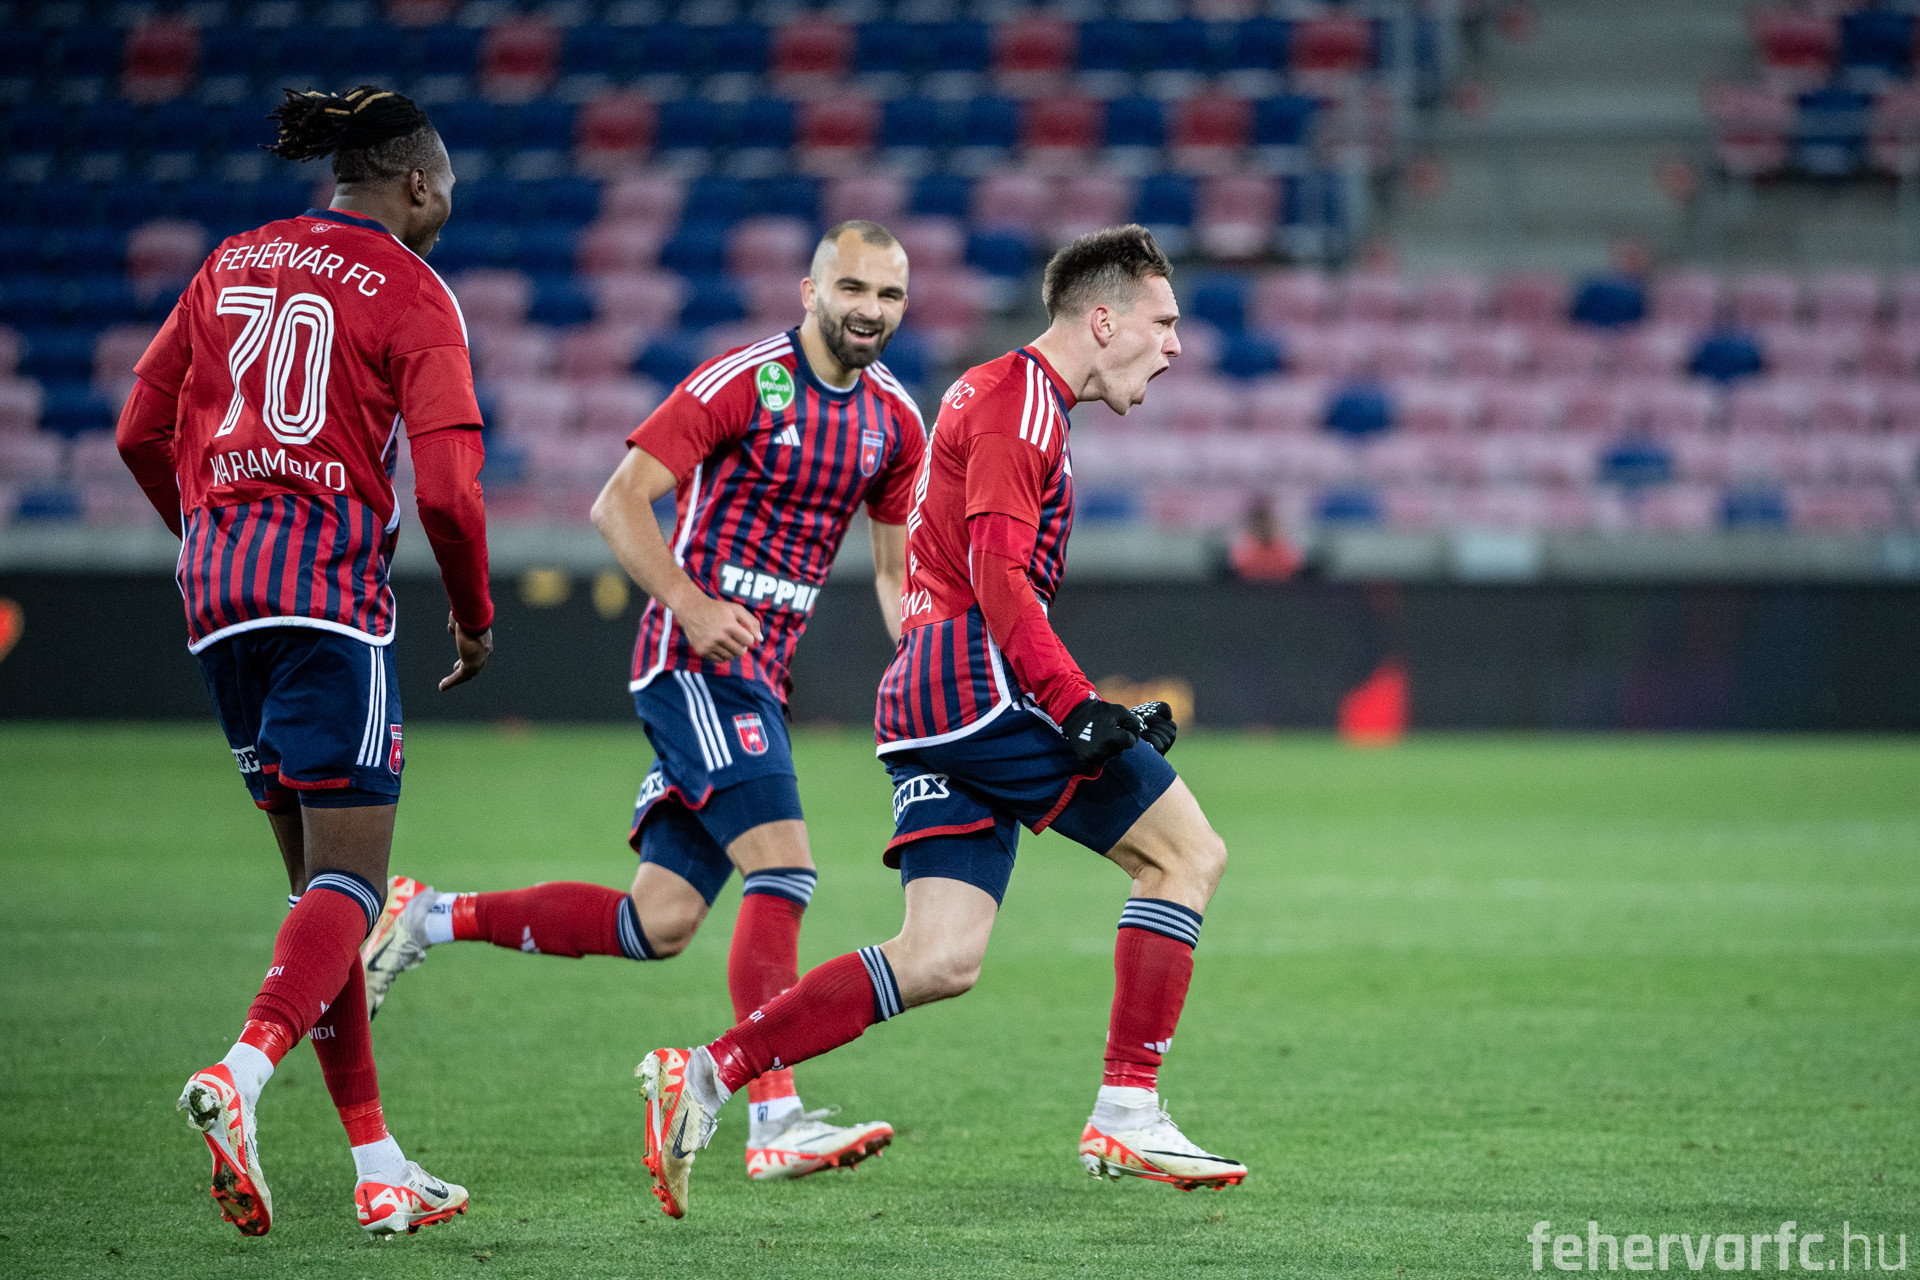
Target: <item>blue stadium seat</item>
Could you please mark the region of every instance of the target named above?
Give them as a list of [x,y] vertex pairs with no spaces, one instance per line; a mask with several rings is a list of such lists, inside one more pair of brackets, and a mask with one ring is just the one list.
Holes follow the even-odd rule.
[[922,176],[915,185],[910,202],[910,212],[917,215],[947,217],[966,219],[970,211],[973,180],[970,176],[956,173],[937,172]]
[[9,114],[7,129],[7,148],[10,155],[43,154],[58,151],[65,141],[72,115],[61,107],[43,102],[30,102],[17,107]]
[[476,267],[509,265],[517,245],[517,238],[509,224],[456,217],[447,224],[434,251],[433,264],[443,275]]
[[0,40],[0,79],[17,80],[31,80],[37,78],[42,68],[45,45],[50,43],[42,32],[20,27],[9,27],[6,40]]
[[506,179],[483,178],[457,183],[453,197],[456,215],[461,219],[474,219],[485,222],[518,223],[523,217],[522,184]]
[[33,205],[34,220],[46,227],[67,226],[92,220],[96,209],[104,209],[104,203],[97,199],[100,191],[86,184],[63,179],[36,184],[29,187]]
[[334,90],[330,75],[333,46],[341,39],[338,31],[309,26],[290,26],[279,31],[271,61],[274,78],[289,87]]
[[200,73],[202,77],[254,76],[261,71],[263,59],[272,46],[263,42],[257,29],[235,26],[214,26],[202,35]]
[[252,153],[260,146],[273,142],[276,135],[276,124],[255,106],[237,106],[223,109],[218,113],[225,117],[226,124],[224,145],[231,150],[240,150]]
[[918,333],[908,329],[897,330],[886,350],[883,359],[887,367],[902,382],[911,387],[925,385],[931,360],[923,338]]
[[760,191],[756,205],[760,212],[799,218],[818,224],[820,217],[820,194],[818,180],[803,174],[783,174],[760,180]]
[[1194,192],[1192,180],[1181,174],[1164,173],[1148,176],[1140,184],[1134,214],[1135,221],[1147,226],[1189,226],[1193,219]]
[[0,279],[0,320],[19,328],[46,326],[55,318],[59,304],[58,282],[53,278],[36,273],[16,270]]
[[1358,487],[1343,487],[1324,491],[1317,499],[1314,510],[1315,517],[1323,523],[1349,525],[1370,525],[1379,523],[1383,517],[1379,496],[1370,489]]
[[254,226],[278,219],[298,216],[312,205],[312,181],[265,181],[236,189],[236,216],[242,216]]
[[21,493],[14,516],[19,522],[80,520],[82,513],[81,497],[76,491],[58,486],[29,489]]
[[78,150],[91,153],[122,152],[129,148],[137,134],[143,130],[145,113],[123,103],[107,102],[90,105],[80,113],[75,141]]
[[760,211],[755,206],[755,189],[742,179],[720,174],[707,174],[695,180],[688,189],[685,207],[689,218],[724,224],[728,224]]
[[215,181],[184,183],[170,192],[124,184],[116,189],[116,195],[123,194],[130,197],[124,209],[110,209],[111,220],[117,225],[132,226],[159,216],[162,210],[169,215],[194,219],[210,225],[244,221],[250,216],[249,192],[231,184]]
[[431,115],[448,151],[477,150],[492,150],[498,143],[500,109],[491,103],[480,99],[467,99],[441,106]]
[[1254,107],[1253,142],[1259,146],[1301,146],[1306,144],[1314,117],[1320,105],[1316,99],[1302,95],[1288,94],[1256,100]]
[[1197,19],[1189,18],[1166,22],[1142,23],[1136,27],[1136,39],[1151,51],[1145,62],[1145,69],[1197,73],[1213,70],[1216,62],[1212,52],[1208,24]]
[[589,178],[567,177],[523,186],[523,190],[538,208],[542,217],[548,220],[583,226],[589,223],[597,216],[600,199],[600,186]]
[[1141,69],[1150,63],[1152,52],[1142,37],[1140,24],[1118,20],[1107,19],[1082,23],[1078,45],[1080,71],[1130,73]]
[[706,149],[712,146],[720,113],[714,104],[698,98],[686,98],[665,102],[659,110],[655,135],[655,147],[661,150]]
[[478,29],[442,24],[426,28],[420,32],[417,42],[418,71],[424,75],[470,75],[474,73],[483,32]]
[[389,85],[395,82],[405,66],[407,42],[401,29],[382,24],[372,24],[332,33],[332,40],[337,46],[337,62],[340,84],[349,86],[367,82]]
[[695,62],[697,51],[690,29],[674,24],[662,24],[642,29],[633,52],[632,70],[635,75],[680,75],[698,74],[699,68]]
[[36,260],[39,254],[43,235],[41,230],[29,223],[0,223],[0,264],[4,264],[7,269],[17,269]]
[[1284,70],[1290,61],[1291,25],[1284,20],[1262,17],[1236,23],[1223,62],[1226,70]]
[[697,335],[682,333],[671,333],[655,338],[638,354],[632,370],[664,386],[672,386],[683,380],[702,360]]
[[891,100],[884,104],[880,134],[880,145],[884,148],[908,148],[931,149],[945,145],[950,141],[948,124],[949,114],[943,103],[925,97],[908,97]]
[[560,55],[560,67],[564,74],[608,76],[630,74],[639,49],[634,29],[594,24],[571,27],[563,38]]
[[1387,430],[1393,425],[1393,407],[1384,387],[1371,383],[1354,383],[1341,388],[1331,397],[1326,411],[1325,426],[1330,432],[1355,438],[1370,436]]
[[1109,147],[1159,147],[1164,142],[1164,117],[1162,105],[1158,99],[1135,95],[1114,99],[1107,104],[1105,142]]
[[694,280],[681,315],[681,323],[684,328],[698,329],[743,320],[748,313],[736,287],[729,278],[718,274]]
[[500,126],[501,145],[508,148],[543,150],[566,150],[572,147],[577,109],[572,103],[549,99],[526,102],[516,108],[503,108]]
[[953,20],[935,24],[932,58],[929,70],[943,72],[984,72],[990,66],[992,54],[990,28],[983,22],[968,20]]
[[124,277],[120,275],[89,274],[74,279],[62,289],[63,310],[78,324],[99,327],[135,319],[140,314],[135,299]]
[[1764,366],[1760,344],[1751,334],[1731,330],[1723,330],[1705,334],[1687,366],[1692,374],[1725,383],[1760,373]]
[[684,221],[660,252],[660,263],[664,268],[689,277],[712,277],[724,270],[729,224],[724,222]]
[[[195,152],[219,146],[224,139],[225,113],[211,113],[203,104],[191,99],[173,99],[150,108],[144,140],[150,150],[162,152]],[[216,140],[216,120],[220,130],[220,138]]]
[[963,120],[960,143],[969,147],[1012,148],[1019,141],[1019,107],[1013,99],[995,96],[974,98],[967,103]]
[[1283,353],[1280,345],[1273,335],[1253,332],[1242,332],[1231,336],[1226,343],[1219,365],[1220,372],[1229,377],[1250,379],[1276,372],[1283,367]]
[[1789,514],[1784,494],[1777,489],[1764,487],[1739,487],[1727,490],[1723,496],[1721,511],[1721,523],[1728,528],[1785,528],[1789,522]]
[[119,271],[124,265],[125,243],[124,236],[112,227],[81,227],[53,229],[42,237],[39,254],[41,263],[49,269],[68,272],[88,272]]
[[1644,317],[1646,300],[1644,286],[1637,280],[1624,276],[1605,276],[1586,281],[1580,286],[1570,309],[1571,318],[1578,322],[1602,328],[1613,328],[1637,323]]
[[518,230],[511,265],[531,274],[570,272],[574,262],[579,234],[578,228],[570,223],[537,222],[524,224]]
[[1090,489],[1076,486],[1073,492],[1073,515],[1076,523],[1111,521],[1130,521],[1139,516],[1139,500],[1130,489]]
[[863,24],[857,29],[853,65],[857,72],[873,74],[912,74],[932,64],[934,42],[926,25],[894,21],[877,21]]
[[593,300],[572,276],[564,273],[547,273],[535,277],[534,296],[528,312],[528,320],[534,323],[557,326],[573,326],[591,322],[594,312]]
[[1831,87],[1800,94],[1794,152],[1795,163],[1809,174],[1824,177],[1842,177],[1858,171],[1865,163],[1868,120],[1872,99],[1867,93]]
[[[1878,9],[1869,9],[1841,15],[1839,61],[1844,73],[1870,73],[1863,88],[1887,80],[1908,78],[1912,70],[1912,48],[1914,37],[1914,18],[1911,14]],[[1862,79],[1856,74],[1849,74],[1850,79]]]
[[86,381],[91,375],[95,335],[91,330],[63,328],[41,328],[25,332],[25,348],[19,372],[47,383],[57,381]]
[[1289,226],[1299,225],[1345,227],[1345,208],[1341,185],[1334,175],[1322,173],[1286,175],[1282,180],[1282,223]]
[[786,150],[792,146],[794,135],[794,107],[789,101],[776,98],[756,98],[742,104],[735,119],[732,142],[735,147],[765,150]]
[[113,429],[115,416],[113,407],[84,380],[45,382],[41,424],[43,429],[71,437],[91,431]]
[[1033,254],[1031,248],[1022,236],[997,232],[980,232],[969,236],[966,249],[966,263],[991,275],[1009,278],[1017,278],[1026,274],[1032,265]]
[[707,74],[735,74],[764,75],[767,69],[769,58],[769,35],[763,24],[742,22],[705,29],[703,68]]
[[1602,482],[1633,488],[1666,483],[1674,479],[1674,459],[1667,447],[1653,440],[1633,439],[1618,442],[1605,450],[1599,458],[1596,478]]
[[122,35],[120,31],[105,24],[90,24],[67,28],[61,38],[56,58],[56,75],[70,78],[117,77],[121,68]]
[[1245,328],[1245,284],[1241,279],[1230,277],[1215,277],[1202,280],[1191,292],[1186,309],[1188,313],[1230,335],[1239,333]]

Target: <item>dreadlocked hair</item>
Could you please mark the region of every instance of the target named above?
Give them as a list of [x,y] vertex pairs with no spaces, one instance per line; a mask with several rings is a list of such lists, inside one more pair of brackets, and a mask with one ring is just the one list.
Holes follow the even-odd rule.
[[436,135],[429,117],[408,97],[365,84],[343,94],[285,89],[286,100],[270,114],[278,126],[276,142],[262,149],[287,160],[302,161],[331,156],[334,175],[340,182],[361,182],[397,178],[415,169],[430,169],[437,158]]

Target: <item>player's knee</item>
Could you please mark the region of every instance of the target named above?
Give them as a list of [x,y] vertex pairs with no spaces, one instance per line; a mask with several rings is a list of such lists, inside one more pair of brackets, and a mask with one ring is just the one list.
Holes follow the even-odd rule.
[[924,972],[922,985],[923,1003],[957,997],[971,990],[978,980],[981,966],[978,957],[949,956],[940,958]]
[[1202,883],[1209,894],[1216,888],[1224,872],[1228,855],[1224,841],[1210,828],[1192,851],[1192,874]]
[[685,950],[696,933],[705,913],[686,909],[679,903],[643,902],[636,894],[634,901],[648,948],[656,958],[662,959],[676,956]]

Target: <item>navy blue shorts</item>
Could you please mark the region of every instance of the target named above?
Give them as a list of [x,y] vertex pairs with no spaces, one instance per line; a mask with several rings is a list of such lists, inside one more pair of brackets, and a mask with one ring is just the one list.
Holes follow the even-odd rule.
[[1177,773],[1152,747],[1141,741],[1088,777],[1060,732],[1040,716],[1021,708],[1009,708],[975,733],[951,741],[899,750],[881,757],[893,779],[896,834],[886,847],[885,864],[901,870],[903,883],[930,876],[963,880],[1002,900],[1012,872],[1021,824],[1036,832],[1051,828],[1098,853],[1107,853],[1174,782]]
[[636,710],[657,757],[639,790],[629,841],[644,862],[653,862],[684,877],[711,904],[734,870],[725,848],[746,831],[767,822],[803,818],[783,708],[770,687],[750,679],[668,670],[634,693]]
[[283,810],[296,801],[309,807],[353,807],[396,803],[400,793],[403,764],[401,706],[392,644],[375,645],[357,637],[315,627],[273,626],[240,632],[209,645],[197,655],[220,722],[250,794],[261,809]]

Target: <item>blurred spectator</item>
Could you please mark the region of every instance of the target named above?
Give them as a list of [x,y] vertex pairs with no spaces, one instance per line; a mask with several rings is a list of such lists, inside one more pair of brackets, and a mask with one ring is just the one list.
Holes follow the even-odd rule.
[[1245,581],[1278,582],[1291,579],[1301,567],[1302,558],[1299,552],[1279,531],[1270,503],[1266,498],[1257,498],[1250,504],[1245,526],[1232,542],[1229,551],[1229,562],[1235,576]]

